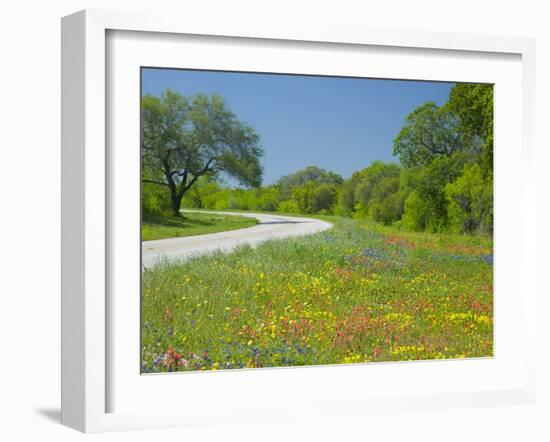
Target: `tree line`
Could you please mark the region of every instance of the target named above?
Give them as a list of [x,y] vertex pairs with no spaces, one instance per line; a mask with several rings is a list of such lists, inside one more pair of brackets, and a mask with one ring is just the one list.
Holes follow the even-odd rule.
[[[388,225],[400,226],[407,229],[437,232],[447,231],[491,234],[493,226],[493,85],[457,84],[451,90],[447,102],[440,106],[429,101],[410,112],[393,143],[393,152],[397,162],[376,161],[345,179],[333,172],[312,165],[280,178],[275,184],[260,186],[262,171],[260,160],[263,152],[259,144],[259,137],[250,127],[236,119],[220,97],[199,96],[188,100],[169,90],[159,98],[145,96],[142,103],[143,211],[160,213],[169,211],[178,216],[180,206],[220,210],[237,209],[291,213],[335,215],[370,219]],[[219,178],[224,175],[243,185],[237,188],[225,185]]]

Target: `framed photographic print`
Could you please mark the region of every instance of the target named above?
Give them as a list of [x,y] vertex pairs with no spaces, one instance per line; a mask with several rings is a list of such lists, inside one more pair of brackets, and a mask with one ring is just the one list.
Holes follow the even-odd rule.
[[182,25],[170,18],[87,10],[63,19],[63,423],[83,431],[193,425],[363,413],[382,408],[388,410],[532,402],[536,365],[532,355],[535,289],[528,261],[535,245],[532,178],[533,42],[527,39],[340,28],[276,28],[195,21]]
[[142,292],[141,297],[142,373],[275,367],[493,356],[493,85],[259,73],[170,69],[145,67],[141,69]]

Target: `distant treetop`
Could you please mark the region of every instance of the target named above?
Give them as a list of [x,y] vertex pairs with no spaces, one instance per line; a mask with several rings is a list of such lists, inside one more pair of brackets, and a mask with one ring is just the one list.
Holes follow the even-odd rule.
[[339,175],[333,172],[314,166],[309,166],[291,174],[281,177],[277,183],[281,189],[281,193],[286,196],[290,195],[293,188],[300,186],[308,182],[313,182],[317,184],[339,185],[343,183],[343,178]]

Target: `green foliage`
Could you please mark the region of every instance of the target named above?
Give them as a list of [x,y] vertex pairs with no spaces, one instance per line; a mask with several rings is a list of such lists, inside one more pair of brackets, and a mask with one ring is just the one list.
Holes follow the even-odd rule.
[[293,189],[309,182],[321,185],[324,184],[337,186],[342,184],[343,180],[341,176],[333,172],[313,166],[309,166],[294,173],[281,177],[277,184],[279,185],[283,198],[288,198],[291,194]]
[[400,194],[400,167],[395,164],[388,164],[376,161],[372,165],[362,171],[361,179],[357,185],[355,193],[356,206],[359,212],[370,217],[375,221],[381,222],[387,225],[400,218],[403,210],[403,206]]
[[197,185],[189,192],[183,200],[183,207],[222,210],[234,209],[243,210],[272,211],[276,211],[280,201],[279,186],[269,186],[252,189],[245,189],[239,188],[235,189],[224,187],[210,178],[204,178],[197,181]]
[[481,84],[457,84],[452,89],[448,100],[445,106],[449,111],[458,116],[460,123],[459,128],[464,137],[478,137],[482,140],[483,148],[483,152],[481,160],[482,171],[484,176],[492,174],[493,166],[493,85]]
[[147,95],[142,98],[141,129],[142,169],[142,181],[163,187],[170,197],[171,210],[175,216],[179,216],[179,211],[183,197],[196,183],[201,176],[213,177],[226,174],[246,186],[257,186],[261,185],[262,169],[260,162],[263,152],[259,144],[259,137],[251,127],[240,121],[236,117],[227,107],[223,99],[218,96],[198,95],[189,99],[171,90],[167,90],[159,97]]
[[343,179],[337,174],[313,166],[283,178],[287,191],[287,195],[282,191],[282,183],[251,189],[222,187],[210,177],[198,179],[196,187],[184,197],[184,206],[189,207],[222,210],[281,211],[286,213],[323,214],[332,214],[336,201],[338,189]]
[[343,183],[338,193],[338,200],[335,213],[344,216],[351,216],[359,218],[370,218],[388,226],[402,217],[405,194],[401,186],[401,168],[395,164],[376,161],[369,166],[353,174],[351,178]]
[[470,233],[478,232],[487,233],[492,233],[492,224],[493,220],[492,203],[493,194],[492,189],[492,181],[484,179],[481,166],[478,163],[465,166],[462,175],[455,181],[446,185],[445,190],[445,194],[449,204],[448,207],[450,223],[454,231]]
[[150,214],[163,215],[170,212],[170,199],[168,194],[158,186],[148,183],[142,183],[142,210],[144,214]]
[[[405,171],[402,184],[417,194],[412,199],[413,203],[405,204],[404,211],[404,225],[410,227],[414,225],[414,230],[444,231],[448,226],[447,200],[445,194],[445,186],[454,180],[460,175],[463,162],[463,158],[459,152],[452,156],[440,156],[424,167],[412,168]],[[414,210],[414,214],[408,217],[407,210]],[[419,219],[418,212],[421,207],[423,212]],[[415,220],[414,224],[411,219]]]
[[388,194],[388,195],[381,199],[371,200],[368,212],[371,218],[375,221],[383,223],[385,225],[391,225],[395,222],[401,219],[404,209],[404,200],[401,193],[397,191]]
[[421,230],[425,230],[428,224],[429,215],[428,208],[428,204],[417,191],[413,191],[408,196],[404,204],[404,213],[402,219],[402,225],[408,229],[420,231]]
[[280,198],[280,191],[278,186],[270,186],[266,187],[263,187],[257,190],[256,191],[256,200],[255,209],[262,211],[276,211],[279,204]]
[[407,118],[406,123],[394,142],[394,154],[398,155],[404,168],[402,173],[401,188],[410,192],[405,203],[402,223],[405,227],[416,230],[443,231],[448,229],[465,233],[492,233],[493,131],[493,87],[488,85],[456,84],[451,90],[449,100],[441,108],[429,102],[413,111]]
[[444,107],[438,107],[434,102],[428,102],[414,110],[406,117],[406,123],[394,141],[393,154],[399,157],[401,163],[405,168],[425,166],[439,156],[449,156],[460,150],[468,150],[472,147],[470,139],[463,137],[459,129],[459,120],[456,115],[450,112]]
[[351,177],[343,182],[341,186],[339,187],[337,195],[337,204],[335,208],[335,214],[342,216],[352,216],[355,210],[356,200],[356,189],[362,178],[362,171],[358,171],[353,173]]
[[299,212],[307,214],[322,213],[327,214],[332,213],[332,209],[336,199],[336,186],[333,184],[319,184],[312,181],[306,181],[306,182],[293,188],[291,193],[292,199],[296,202]]
[[300,213],[300,210],[296,201],[294,200],[285,200],[280,202],[277,209],[279,212],[286,213],[296,214]]
[[212,209],[218,198],[217,194],[222,191],[222,188],[214,178],[209,176],[204,176],[197,180],[196,184],[185,194],[182,200],[182,205],[185,207],[202,209],[204,208],[208,208]]

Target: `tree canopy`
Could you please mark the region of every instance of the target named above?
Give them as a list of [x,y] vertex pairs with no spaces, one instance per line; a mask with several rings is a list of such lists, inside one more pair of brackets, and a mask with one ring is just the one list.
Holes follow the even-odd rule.
[[281,177],[276,184],[280,185],[282,196],[289,196],[293,188],[300,186],[308,182],[312,182],[317,184],[338,185],[343,182],[343,178],[339,175],[333,172],[314,166],[309,166],[291,174]]
[[166,90],[159,98],[148,94],[142,98],[141,128],[142,132],[141,144],[142,154],[142,182],[167,187],[170,195],[171,209],[174,215],[179,216],[181,201],[183,197],[201,176],[214,176],[225,174],[245,186],[260,186],[263,171],[260,162],[263,152],[259,142],[259,137],[251,127],[237,119],[235,115],[230,111],[222,98],[218,96],[197,95],[192,98],[187,98],[171,90]]
[[394,140],[393,154],[397,156],[404,167],[412,167],[425,166],[438,156],[449,156],[458,151],[463,150],[473,151],[475,149],[474,140],[469,136],[460,131],[460,121],[459,116],[451,112],[444,106],[440,107],[432,102],[428,102],[414,110],[406,117],[405,125]]
[[488,84],[457,84],[451,90],[449,98],[445,106],[449,111],[458,116],[460,123],[460,131],[466,137],[477,137],[482,141],[483,147],[483,151],[480,165],[484,174],[492,174],[493,164],[493,86]]

